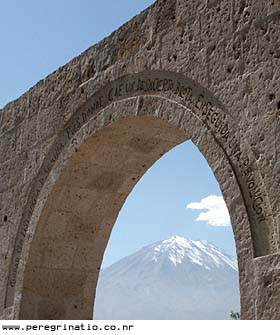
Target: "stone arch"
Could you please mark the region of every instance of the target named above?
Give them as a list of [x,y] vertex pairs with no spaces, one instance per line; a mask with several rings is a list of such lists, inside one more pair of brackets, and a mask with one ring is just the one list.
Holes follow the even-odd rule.
[[[240,231],[240,221],[249,220],[242,230],[243,238],[247,235],[252,232],[255,238],[252,242],[252,250],[258,255],[267,254],[272,246],[266,243],[273,241],[273,236],[264,234],[264,230],[261,230],[259,235],[252,225],[258,216],[258,209],[261,209],[260,223],[262,222],[263,212],[263,207],[254,207],[254,201],[251,201],[246,192],[249,193],[250,189],[245,190],[250,185],[246,181],[246,171],[250,170],[254,171],[253,181],[260,177],[257,175],[256,164],[250,156],[250,152],[246,151],[244,155],[241,151],[241,144],[237,143],[239,136],[239,129],[235,128],[234,123],[220,104],[210,93],[187,78],[175,73],[154,71],[150,71],[124,77],[102,88],[90,98],[88,102],[78,111],[74,115],[68,122],[65,128],[61,132],[47,155],[38,175],[34,182],[33,191],[27,205],[25,220],[19,230],[18,235],[23,233],[20,231],[26,230],[24,222],[30,222],[31,216],[40,217],[35,208],[40,196],[40,208],[43,203],[43,199],[47,199],[48,193],[41,195],[41,191],[50,175],[55,175],[52,171],[57,159],[62,151],[70,144],[76,148],[77,152],[83,151],[78,145],[77,132],[81,132],[91,119],[95,120],[95,126],[92,130],[94,133],[97,129],[102,135],[102,127],[109,138],[107,138],[99,143],[102,152],[108,145],[110,150],[114,142],[118,144],[119,154],[115,153],[114,159],[120,164],[117,158],[122,156],[122,145],[128,146],[130,140],[134,133],[129,133],[129,129],[133,128],[133,125],[128,125],[123,130],[123,134],[118,132],[118,128],[115,129],[116,135],[107,130],[106,124],[114,123],[116,119],[122,118],[126,119],[132,116],[137,117],[148,115],[170,122],[179,129],[189,133],[187,138],[193,138],[202,152],[205,152],[206,158],[211,161],[210,165],[215,172],[227,200],[230,211],[232,217],[236,217],[236,213],[234,213],[240,204],[246,209],[242,216],[238,214],[238,225],[234,225],[234,232]],[[235,190],[231,190],[231,195],[229,195],[230,188],[228,184],[228,179],[229,171],[227,174],[227,187],[223,186],[223,173],[219,173],[221,158],[217,159],[215,164],[213,160],[214,153],[209,154],[206,148],[208,141],[202,145],[202,137],[205,137],[206,130],[210,134],[219,150],[223,152],[224,160],[227,161],[228,169],[230,168],[235,180],[234,185],[238,186],[239,192]],[[36,287],[42,291],[43,283],[37,280],[42,277],[33,269],[39,264],[34,259],[39,257],[39,263],[43,261],[39,256],[45,253],[40,249],[43,245],[45,249],[50,243],[43,237],[44,242],[38,237],[33,244],[39,246],[31,248],[31,261],[26,255],[27,263],[27,269],[30,268],[29,263],[34,264],[24,277],[31,278],[25,280],[29,286],[29,290]],[[97,174],[90,168],[91,174],[90,178],[95,179],[98,186],[94,187],[98,189],[98,198],[102,198],[101,194],[103,189],[107,192],[116,181],[120,178],[114,167],[112,172],[113,160],[109,163],[104,157],[106,163],[102,165],[106,176]],[[128,189],[121,198],[117,191],[120,186],[116,187],[115,192],[119,199],[115,207],[114,218],[109,228],[112,229],[112,223],[116,218],[116,216],[132,187],[143,174],[146,169],[156,160],[157,156],[153,156],[144,164],[145,168],[141,169]],[[44,311],[51,309],[50,314],[41,314],[47,318],[51,318],[54,311],[64,308],[64,304],[59,307],[50,303],[50,299],[54,301],[54,297],[59,297],[59,306],[63,300],[56,291],[53,296],[49,291],[44,294],[52,298],[46,300],[49,305],[43,308]],[[111,104],[117,104],[122,101],[128,101],[128,106],[130,101],[134,101],[136,98],[137,104],[133,108],[121,107],[115,106],[117,113],[107,112]],[[165,104],[173,104],[176,108],[167,107],[165,112],[161,106],[159,107],[153,107],[151,112],[146,101],[150,99],[150,105],[154,106],[153,99],[160,101],[164,99]],[[60,256],[56,255],[57,260],[60,257],[70,259],[72,257],[67,255],[66,249],[70,247],[71,252],[77,249],[68,244],[68,241],[63,241],[64,250]],[[92,260],[92,264],[98,269],[100,266],[105,243],[103,247],[99,246],[100,252],[99,259]],[[171,141],[171,145],[162,148],[158,145],[161,151],[165,152],[181,141],[173,134],[175,140]],[[145,129],[149,130],[148,120],[140,126],[138,131],[145,133]],[[161,132],[163,137],[161,140],[164,144],[164,135],[170,131],[162,126]],[[70,199],[66,200],[73,208],[74,204],[71,200],[74,191],[69,190]],[[125,136],[125,133],[129,138],[122,144],[117,142],[119,138]],[[65,202],[55,196],[51,196],[49,201],[54,198],[54,203]],[[58,314],[53,318],[69,318],[69,314]],[[190,118],[197,120],[196,127],[190,125]],[[92,299],[87,305],[89,313],[88,318],[91,313]],[[134,170],[142,163],[140,159],[135,164]],[[262,190],[262,200],[261,204],[263,206],[265,190]],[[92,161],[102,160],[101,158],[93,156]],[[19,239],[17,252],[19,254],[21,245]],[[37,299],[35,306],[42,304],[40,299]],[[103,178],[109,185],[101,185]],[[251,236],[246,236],[246,242],[251,241]],[[78,208],[76,215],[70,214],[78,220]],[[248,257],[250,248],[246,246],[247,257]],[[49,277],[53,279],[50,273],[47,277],[44,272],[43,278]],[[85,313],[84,311],[77,307],[77,312]],[[72,306],[78,306],[82,303],[75,302]],[[39,309],[32,304],[32,311]],[[71,291],[71,288],[67,288],[66,296]],[[23,310],[30,311],[25,304]],[[111,200],[114,204],[115,199],[112,194]],[[231,148],[230,144],[234,141],[235,146]],[[229,152],[234,149],[234,153],[230,156]],[[31,313],[32,317],[38,317],[38,315]],[[236,167],[236,161],[239,166],[240,172]],[[61,162],[59,165],[60,168],[65,165]],[[74,164],[70,170],[76,170]],[[11,273],[11,280],[14,280],[14,275]],[[135,152],[137,152],[137,142],[135,145]],[[94,242],[90,244],[93,251]],[[75,164],[79,167],[79,163],[74,160]],[[14,258],[21,256],[15,253]],[[30,315],[23,314],[25,319]],[[83,149],[89,153],[91,149]],[[45,208],[53,208],[50,204]],[[149,146],[147,143],[147,148],[141,148],[145,151]],[[30,237],[35,233],[32,234],[29,227]],[[238,244],[238,250],[243,248]],[[70,211],[66,202],[65,207]],[[110,211],[103,216],[110,215]],[[258,242],[258,238],[265,238]],[[55,228],[51,228],[50,231],[55,231]],[[79,177],[79,182],[83,184],[81,179]],[[73,157],[77,156],[80,153],[76,153]],[[86,316],[82,313],[79,317]],[[224,144],[220,140],[225,139]],[[238,236],[237,241],[242,240]],[[79,281],[75,284],[79,287]],[[89,249],[86,253],[91,254]],[[139,135],[140,142],[143,141]],[[106,155],[110,157],[109,151]],[[54,181],[56,177],[51,176]],[[90,216],[91,222],[94,218]],[[96,147],[93,151],[98,151]],[[126,161],[123,157],[121,161]],[[94,185],[94,180],[90,182]],[[90,204],[93,208],[95,204]],[[64,252],[67,256],[62,256]],[[101,167],[96,169],[100,171]],[[251,213],[256,212],[254,216]],[[54,284],[52,281],[51,288]],[[67,302],[68,306],[72,305]],[[109,140],[109,144],[105,143]],[[104,167],[108,164],[108,168]],[[70,175],[74,173],[70,171]],[[62,173],[62,181],[64,173]],[[55,268],[57,264],[53,264]],[[134,127],[137,131],[137,126]],[[130,157],[125,158],[130,160]],[[51,213],[54,210],[50,209]],[[36,232],[35,236],[39,235]],[[70,280],[69,285],[72,285]],[[34,282],[37,282],[37,287]],[[112,139],[110,143],[110,136]],[[86,159],[84,154],[84,161]],[[260,178],[258,180],[260,185]],[[108,237],[104,239],[107,241]],[[67,159],[63,159],[67,162]],[[37,292],[37,298],[39,293]]]
[[[1,177],[4,182],[1,190],[5,197],[3,231],[9,229],[8,246],[1,266],[3,270],[1,281],[1,312],[4,318],[19,318],[20,306],[24,306],[24,317],[90,318],[90,305],[82,296],[75,283],[72,288],[61,287],[62,300],[56,305],[40,298],[40,293],[31,291],[32,273],[40,261],[34,255],[42,255],[39,242],[45,240],[41,222],[57,199],[53,194],[67,173],[72,174],[67,169],[92,141],[93,148],[99,136],[109,141],[114,132],[117,140],[118,129],[133,127],[140,133],[145,130],[155,133],[160,129],[156,144],[165,152],[185,138],[191,138],[207,159],[220,184],[231,215],[236,241],[240,275],[242,318],[279,318],[279,245],[278,212],[280,204],[277,189],[279,184],[278,143],[271,129],[276,127],[279,107],[275,90],[279,73],[277,52],[266,53],[268,40],[260,34],[268,34],[276,46],[278,41],[277,28],[279,9],[269,3],[232,6],[215,1],[204,4],[191,1],[160,1],[115,33],[39,83],[17,101],[10,104],[1,112],[1,154],[4,162],[1,166]],[[94,185],[101,190],[114,187],[116,179],[110,173],[105,176],[92,175]],[[99,245],[89,296],[94,292],[94,283],[98,275],[98,267],[106,241],[106,237],[94,241]],[[144,171],[140,169],[139,174],[126,188],[127,193]],[[60,302],[70,298],[70,311]],[[130,142],[137,150],[146,146]],[[157,155],[151,155],[148,165],[157,159]],[[37,128],[35,135],[30,130],[35,123]],[[124,200],[121,199],[116,207],[116,213]],[[65,266],[67,259],[62,258],[60,266]],[[135,134],[127,132],[127,141]],[[268,94],[260,94],[265,86]],[[68,244],[64,249],[71,253]],[[261,58],[263,66],[257,67]],[[7,168],[11,172],[6,179]],[[165,136],[171,136],[167,142]],[[33,139],[37,147],[33,148]]]
[[[23,296],[19,307],[20,317],[24,319],[36,318],[51,319],[91,319],[95,289],[104,251],[118,213],[133,187],[149,167],[168,150],[185,140],[190,139],[196,144],[205,156],[213,170],[220,184],[230,212],[237,243],[237,249],[241,267],[245,265],[247,260],[253,258],[253,246],[247,210],[237,180],[226,155],[207,126],[188,109],[162,97],[147,95],[115,102],[104,108],[96,118],[92,118],[86,125],[87,131],[83,126],[75,133],[48,177],[31,220],[34,225],[29,231],[30,235],[34,235],[33,241],[23,258],[27,260],[22,272],[21,287],[17,287]],[[227,177],[224,176],[224,168],[228,171]],[[108,209],[105,204],[111,204],[112,208]]]

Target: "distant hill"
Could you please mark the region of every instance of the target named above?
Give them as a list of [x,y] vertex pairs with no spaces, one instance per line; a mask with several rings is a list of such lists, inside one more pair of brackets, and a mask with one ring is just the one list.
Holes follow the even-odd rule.
[[195,241],[173,235],[171,238],[146,246],[139,251],[123,259],[101,271],[98,284],[94,312],[94,319],[208,319],[229,319],[230,310],[239,311],[239,289],[237,264],[235,259],[225,254],[219,249],[206,241]]

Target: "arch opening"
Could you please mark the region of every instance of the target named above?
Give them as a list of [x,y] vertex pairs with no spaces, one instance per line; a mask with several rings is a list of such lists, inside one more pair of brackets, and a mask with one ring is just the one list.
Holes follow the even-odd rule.
[[235,260],[236,248],[228,213],[218,184],[208,164],[195,145],[189,140],[174,147],[155,163],[142,177],[133,189],[122,208],[115,223],[106,248],[97,285],[93,318],[98,319],[128,319],[229,319],[231,310],[240,311],[240,300],[237,264]]

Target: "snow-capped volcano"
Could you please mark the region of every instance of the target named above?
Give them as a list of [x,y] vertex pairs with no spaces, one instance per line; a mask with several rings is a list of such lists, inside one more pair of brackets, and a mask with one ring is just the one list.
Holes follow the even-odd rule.
[[197,264],[208,269],[214,267],[218,267],[229,266],[237,271],[237,263],[235,259],[229,256],[224,255],[219,249],[205,240],[199,241],[188,240],[188,239],[178,236],[172,236],[171,238],[158,242],[147,247],[141,250],[147,255],[144,257],[151,257],[152,261],[156,262],[163,258],[168,258],[175,266],[184,262],[189,262]]
[[206,241],[195,241],[177,236],[173,236],[167,239],[148,245],[137,252],[124,258],[118,262],[101,271],[97,289],[94,313],[95,319],[227,319],[231,310],[239,311],[239,292],[237,262],[234,258],[225,254],[218,248]]

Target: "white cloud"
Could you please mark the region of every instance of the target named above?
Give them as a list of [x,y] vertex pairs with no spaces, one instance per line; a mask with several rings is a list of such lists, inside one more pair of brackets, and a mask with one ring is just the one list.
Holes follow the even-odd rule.
[[209,225],[216,226],[230,226],[230,218],[226,204],[222,196],[210,195],[204,198],[199,202],[194,202],[187,204],[186,208],[189,209],[202,210],[196,219],[196,221],[206,221]]

